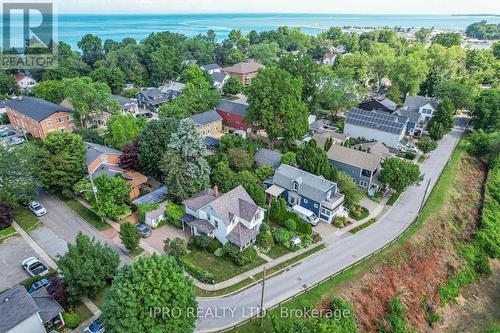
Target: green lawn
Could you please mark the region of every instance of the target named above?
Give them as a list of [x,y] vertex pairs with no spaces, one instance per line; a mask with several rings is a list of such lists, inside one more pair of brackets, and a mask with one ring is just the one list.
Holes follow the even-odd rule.
[[2,239],[15,235],[16,233],[15,229],[11,226],[8,227],[4,229],[0,230],[0,239]]
[[59,196],[57,197],[62,201],[84,220],[94,227],[99,230],[106,230],[112,227],[109,224],[101,220],[99,216],[76,200],[72,198],[70,199],[65,199]]
[[214,275],[216,283],[224,281],[266,263],[266,261],[259,257],[252,263],[246,266],[242,267],[235,264],[228,258],[224,257],[219,258],[212,254],[205,251],[194,250],[185,256],[185,257],[198,266],[211,273]]
[[91,298],[92,302],[99,308],[101,309],[104,302],[106,291],[112,286],[109,284],[107,284],[95,297]]
[[395,193],[391,195],[391,196],[388,200],[386,204],[390,206],[392,206],[397,200],[401,194],[401,192],[395,192]]
[[144,249],[140,247],[137,247],[135,250],[128,252],[128,255],[133,258],[135,259],[136,258],[145,251],[144,250]]
[[80,323],[82,323],[91,318],[93,314],[92,313],[83,303],[81,303],[73,308],[74,312],[78,314],[80,317]]
[[[420,215],[403,236],[397,240],[394,244],[369,259],[362,262],[341,274],[338,275],[308,291],[283,305],[286,309],[301,309],[314,307],[318,303],[324,300],[328,300],[339,293],[342,289],[342,283],[360,277],[378,263],[382,262],[395,253],[420,229],[422,225],[428,221],[433,221],[428,217],[437,211],[441,208],[448,196],[449,189],[452,185],[456,170],[461,157],[464,152],[464,145],[459,143],[425,204],[423,209]],[[281,321],[286,321],[290,319],[280,318],[280,307],[268,312],[264,320],[264,325],[261,329],[258,317],[235,330],[230,331],[240,333],[271,332],[273,329],[268,315],[275,315]]]
[[35,228],[39,225],[40,222],[38,218],[30,211],[27,208],[23,207],[18,207],[15,211],[15,220],[23,230],[27,231],[27,232]]
[[280,257],[289,253],[291,253],[291,251],[289,250],[284,246],[280,244],[274,244],[268,252],[264,254],[274,259]]

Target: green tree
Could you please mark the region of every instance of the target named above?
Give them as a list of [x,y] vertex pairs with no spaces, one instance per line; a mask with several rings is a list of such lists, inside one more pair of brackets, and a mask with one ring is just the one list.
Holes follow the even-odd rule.
[[28,200],[34,192],[36,187],[36,169],[35,167],[38,163],[36,149],[30,145],[25,145],[16,149],[10,149],[4,145],[0,145],[0,202],[6,202],[13,206],[17,206],[17,203],[20,196],[25,196]]
[[297,161],[299,168],[305,171],[312,173],[316,175],[323,175],[326,179],[331,179],[332,175],[332,169],[325,151],[322,148],[318,147],[315,140],[310,140],[309,142],[302,146],[300,150],[297,153]]
[[60,258],[57,263],[61,271],[64,276],[64,280],[67,284],[67,289],[70,295],[72,302],[79,302],[84,296],[94,297],[116,273],[119,265],[119,257],[115,251],[107,245],[97,242],[86,235],[79,233],[74,243],[68,243],[68,250],[65,255]]
[[334,72],[342,72],[349,73],[349,77],[357,81],[364,81],[368,76],[368,68],[369,58],[367,54],[363,52],[356,52],[354,53],[337,57],[334,66]]
[[239,79],[233,76],[231,76],[226,82],[223,87],[222,91],[224,95],[228,96],[229,95],[236,95],[244,91],[244,87],[243,85]]
[[131,45],[114,50],[107,54],[106,60],[109,66],[115,66],[120,69],[123,73],[125,78],[130,82],[141,84],[146,80],[146,68],[140,61],[139,53],[141,52],[138,46]]
[[500,39],[500,29],[497,24],[493,23],[488,24],[486,20],[482,20],[482,21],[474,23],[468,26],[465,31],[467,36],[473,38],[489,40],[496,40]]
[[177,130],[178,124],[178,120],[169,117],[158,120],[154,120],[150,121],[138,136],[138,158],[141,168],[146,174],[154,177],[157,179],[161,179],[162,173],[159,166],[161,157],[168,148],[169,142],[170,144],[172,134]]
[[416,164],[394,157],[392,157],[385,160],[382,164],[382,169],[379,177],[382,182],[398,192],[403,192],[407,188],[412,185],[417,184],[423,180],[423,176],[420,172],[419,168]]
[[335,77],[333,73],[325,72],[321,80],[322,84],[319,92],[318,101],[323,108],[331,111],[332,115],[336,116],[340,112],[344,111],[358,104],[359,100],[360,92],[356,83],[353,79]]
[[264,188],[260,185],[260,181],[250,172],[245,170],[238,173],[236,179],[239,184],[243,186],[250,196],[258,206],[265,206],[265,193]]
[[435,96],[441,100],[449,99],[452,103],[455,109],[462,109],[473,110],[474,106],[474,98],[476,94],[477,89],[475,84],[471,82],[461,82],[457,80],[447,80],[442,82],[436,86]]
[[279,45],[275,42],[271,42],[267,43],[263,43],[257,44],[250,46],[250,56],[254,59],[264,64],[265,65],[269,65],[276,62],[278,55],[280,51]]
[[9,74],[4,71],[0,71],[0,94],[5,95],[19,94],[19,88],[15,79],[14,75]]
[[232,48],[227,51],[227,56],[225,61],[225,65],[227,66],[231,66],[238,63],[243,62],[247,60],[247,58],[243,52],[239,49]]
[[121,69],[114,65],[109,67],[105,66],[100,66],[95,69],[89,74],[93,81],[100,82],[107,84],[111,89],[114,94],[119,94],[122,90],[126,81],[125,75]]
[[173,117],[179,119],[183,119],[195,114],[201,113],[214,108],[220,100],[220,96],[218,92],[211,87],[205,86],[204,85],[200,86],[196,85],[189,81],[184,88],[181,96],[168,103],[166,103],[161,106],[159,111],[160,117]]
[[477,98],[475,103],[475,107],[473,113],[473,122],[476,129],[482,129],[488,132],[497,131],[500,127],[500,88],[495,88],[493,89],[487,89],[482,91]]
[[130,114],[118,114],[110,117],[107,124],[107,129],[108,143],[113,147],[120,150],[125,146],[131,144],[138,136],[142,130],[145,126],[147,121],[143,117],[137,118]]
[[138,248],[140,239],[141,239],[141,234],[137,228],[129,222],[125,222],[125,223],[120,224],[120,227],[119,236],[126,249],[129,251],[132,251]]
[[50,132],[43,142],[43,145],[39,151],[39,160],[37,164],[37,172],[40,183],[45,187],[53,191],[61,191],[70,188],[85,175],[86,169],[86,147],[81,137],[75,134],[68,132]]
[[389,76],[393,83],[397,85],[403,94],[415,95],[419,90],[421,83],[424,82],[427,76],[429,69],[424,60],[414,54],[408,55],[397,58]]
[[[153,255],[149,257],[142,257],[136,262],[121,269],[113,280],[111,288],[106,296],[101,317],[103,324],[110,333],[143,332],[150,332],[154,333],[167,332],[176,333],[193,332],[195,327],[197,306],[195,290],[192,282],[184,276],[182,269],[173,257]],[[171,315],[167,318],[163,315],[151,315],[151,310],[156,309],[171,309]]]
[[176,132],[171,135],[171,139],[166,152],[161,159],[160,164],[160,168],[165,183],[169,189],[169,194],[175,201],[179,202],[197,193],[208,186],[210,170],[209,166],[204,156],[205,147],[202,138],[198,133],[195,125],[193,121],[189,119],[185,119],[180,121]]
[[432,122],[434,123],[430,123],[429,126],[428,131],[431,138],[436,141],[440,140],[447,132],[447,131],[445,127],[442,123],[436,122]]
[[492,48],[493,53],[496,59],[499,60],[500,58],[500,41],[497,41],[493,43]]
[[418,141],[417,146],[421,151],[425,154],[433,150],[437,147],[437,142],[428,137],[423,137]]
[[65,97],[65,87],[62,81],[56,80],[49,80],[38,83],[35,87],[32,88],[32,93],[34,96],[51,102],[57,104],[61,103]]
[[448,133],[452,129],[454,125],[454,117],[455,109],[451,99],[445,97],[441,102],[433,116],[429,122],[429,134],[433,140],[440,140],[444,134]]
[[239,148],[233,148],[229,149],[227,153],[230,167],[235,171],[251,170],[254,162],[252,158],[246,150]]
[[125,214],[130,213],[130,209],[127,203],[131,190],[130,186],[121,175],[116,175],[111,177],[106,174],[102,174],[93,179],[93,180],[96,191],[96,195],[94,195],[91,182],[86,179],[84,179],[74,185],[73,190],[78,193],[81,193],[90,204],[94,211],[101,217],[108,217],[112,219],[117,220]]
[[229,191],[237,186],[236,173],[230,169],[229,165],[227,161],[219,161],[212,170],[211,177],[211,182],[213,185],[218,187],[220,191],[224,193]]
[[339,190],[345,197],[345,203],[348,208],[352,207],[359,204],[360,200],[364,197],[364,192],[361,188],[356,185],[351,176],[344,172],[340,171],[337,174],[336,179],[337,185],[338,183]]
[[468,150],[470,153],[483,158],[488,158],[492,157],[500,151],[500,131],[490,132],[486,132],[481,129],[472,132],[468,138]]
[[307,118],[308,114],[306,104],[301,100],[302,88],[302,79],[292,77],[290,73],[281,69],[274,67],[268,67],[260,72],[252,81],[252,85],[248,88],[248,98],[249,106],[247,111],[246,120],[249,124],[256,122],[260,128],[266,130],[268,137],[272,140],[282,136],[288,141],[291,141],[302,136],[306,133],[308,126]]
[[82,50],[83,54],[82,55],[82,60],[86,63],[91,66],[97,61],[104,57],[104,51],[101,39],[97,36],[91,34],[87,34],[77,43],[78,47]]
[[296,166],[297,164],[297,158],[295,153],[291,151],[289,151],[282,155],[282,157],[280,163],[285,164],[292,166]]
[[274,169],[272,167],[268,166],[260,166],[262,167],[258,167],[255,171],[255,173],[259,179],[259,180],[263,181],[272,177],[274,173]]
[[416,40],[421,43],[426,44],[428,41],[430,37],[432,31],[431,29],[423,27],[416,31],[414,35]]
[[438,33],[432,38],[432,42],[438,44],[442,45],[446,47],[456,46],[460,46],[462,41],[462,36],[458,33]]
[[181,257],[187,253],[187,246],[186,241],[180,238],[171,239],[167,237],[164,241],[164,250],[165,254],[173,257],[177,259]]
[[377,43],[372,46],[370,53],[370,58],[368,64],[369,73],[371,78],[375,81],[376,85],[376,92],[380,89],[381,82],[383,78],[388,77],[392,67],[396,60],[395,53],[394,49],[390,48],[387,44],[383,43]]

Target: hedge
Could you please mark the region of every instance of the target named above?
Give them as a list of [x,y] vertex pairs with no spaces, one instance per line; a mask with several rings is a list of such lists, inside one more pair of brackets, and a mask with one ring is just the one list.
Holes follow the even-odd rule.
[[193,277],[199,281],[205,283],[214,284],[215,282],[215,278],[213,274],[206,271],[202,268],[197,265],[186,258],[181,258],[180,262],[186,271]]
[[65,312],[63,313],[63,317],[65,324],[65,326],[70,329],[74,329],[78,327],[79,325],[81,320],[79,315],[77,313],[71,312]]

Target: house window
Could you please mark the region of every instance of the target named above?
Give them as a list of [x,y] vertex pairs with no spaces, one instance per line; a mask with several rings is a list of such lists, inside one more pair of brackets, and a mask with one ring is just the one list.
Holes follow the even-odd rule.
[[294,191],[298,191],[298,188],[299,186],[297,182],[293,182],[292,187],[292,188]]
[[303,199],[303,201],[306,205],[308,202],[308,200],[307,199]]
[[326,209],[322,207],[321,210],[321,214],[326,216],[330,216],[331,212],[331,211]]
[[364,188],[367,188],[368,184],[366,181],[360,180],[359,183],[360,186]]
[[60,117],[58,118],[57,119],[57,123],[63,123],[64,122],[64,118]]
[[371,177],[371,171],[363,169],[362,170],[361,175],[365,177]]
[[52,124],[52,120],[48,119],[50,120],[47,120],[47,126],[51,126]]
[[108,156],[106,155],[102,155],[101,158],[102,163],[107,163],[108,161]]
[[314,208],[318,208],[318,204],[314,204]]
[[430,109],[425,108],[421,111],[425,114],[431,115],[432,114],[432,110]]
[[215,228],[218,228],[218,221],[214,219],[214,222]]
[[293,205],[299,205],[299,200],[300,202],[299,198],[293,197],[295,196],[290,196],[289,199],[290,204]]

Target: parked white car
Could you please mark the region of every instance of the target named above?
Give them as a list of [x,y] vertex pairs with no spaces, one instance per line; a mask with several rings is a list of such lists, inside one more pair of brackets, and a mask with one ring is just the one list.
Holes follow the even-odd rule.
[[319,218],[312,212],[303,207],[298,205],[294,205],[291,209],[291,211],[296,213],[301,219],[311,224],[311,225],[315,226],[319,223]]
[[48,269],[38,258],[34,257],[29,257],[22,262],[22,265],[26,272],[32,276],[36,276],[43,275],[48,273]]
[[31,211],[38,217],[40,217],[46,214],[47,212],[47,211],[44,206],[37,202],[33,201],[31,202],[30,202],[28,206]]
[[19,145],[24,143],[25,141],[26,140],[22,137],[13,137],[9,139],[10,146],[11,145]]

